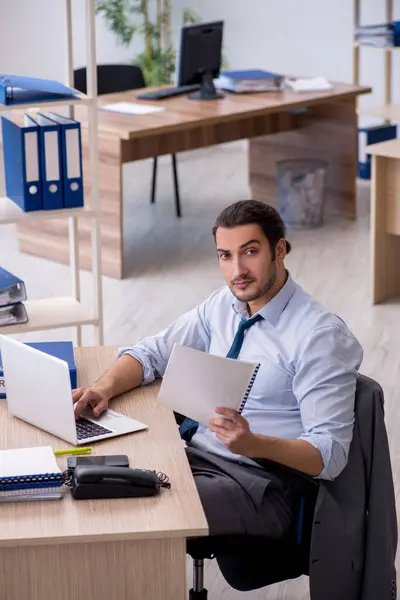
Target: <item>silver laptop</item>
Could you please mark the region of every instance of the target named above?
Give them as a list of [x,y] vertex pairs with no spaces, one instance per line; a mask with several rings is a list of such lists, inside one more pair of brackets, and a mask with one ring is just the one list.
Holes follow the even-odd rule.
[[109,409],[98,418],[94,418],[91,409],[86,409],[77,421],[75,418],[68,364],[64,361],[49,355],[6,336],[0,334],[0,348],[6,386],[7,407],[11,414],[74,445],[85,444],[145,429],[146,425]]

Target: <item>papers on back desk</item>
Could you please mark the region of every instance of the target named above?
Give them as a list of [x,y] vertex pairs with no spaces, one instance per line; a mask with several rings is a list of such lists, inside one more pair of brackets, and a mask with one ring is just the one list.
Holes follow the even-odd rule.
[[102,110],[119,113],[121,114],[140,115],[150,114],[152,113],[164,111],[165,109],[164,107],[128,102],[118,102],[98,107]]

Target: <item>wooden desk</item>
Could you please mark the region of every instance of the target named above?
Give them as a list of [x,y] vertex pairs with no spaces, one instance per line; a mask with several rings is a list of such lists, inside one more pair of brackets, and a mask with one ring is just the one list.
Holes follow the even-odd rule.
[[400,296],[400,158],[400,140],[395,139],[388,141],[368,146],[365,151],[372,155],[371,204],[371,287],[372,303],[377,304]]
[[[356,217],[355,186],[357,167],[357,132],[356,99],[358,95],[370,92],[370,88],[339,83],[327,92],[296,93],[289,89],[283,92],[240,95],[227,93],[224,99],[206,102],[188,100],[184,95],[153,103],[165,107],[165,111],[139,116],[131,116],[99,111],[100,191],[102,218],[102,269],[104,274],[119,278],[124,278],[123,222],[122,213],[122,165],[127,162],[200,148],[241,139],[249,139],[249,181],[252,197],[272,204],[276,204],[276,161],[284,158],[315,157],[324,158],[330,165],[327,182],[328,211],[350,218]],[[21,251],[68,263],[67,224],[59,220],[18,227]],[[90,223],[82,219],[79,224],[81,239],[81,263],[84,268],[90,268],[91,261],[90,244]],[[99,97],[99,105],[119,101],[137,101],[137,91]],[[85,190],[89,192],[90,184],[87,156],[87,138],[83,130]],[[87,110],[79,106],[75,116],[85,124]],[[289,112],[301,108],[308,108],[304,114]]]
[[[63,500],[1,505],[0,550],[0,564],[1,598],[5,600],[141,600],[186,600],[186,564],[185,537],[195,535],[206,535],[209,530],[172,413],[156,403],[157,384],[128,393],[114,402],[115,408],[148,424],[149,430],[97,443],[95,454],[127,454],[133,467],[156,469],[169,475],[172,487],[151,498],[81,501],[74,501],[67,490]],[[24,447],[49,444],[56,448],[67,447],[66,443],[10,416],[7,412],[5,401],[0,401],[0,443],[2,448]],[[115,356],[113,348],[77,348],[76,357],[80,384],[88,384],[98,378]],[[60,468],[66,467],[66,457],[59,460]]]

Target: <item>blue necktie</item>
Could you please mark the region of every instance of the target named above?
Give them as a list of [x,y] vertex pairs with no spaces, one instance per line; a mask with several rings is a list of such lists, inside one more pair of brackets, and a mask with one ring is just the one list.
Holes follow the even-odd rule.
[[[240,323],[232,344],[226,357],[228,358],[237,359],[243,344],[245,331],[257,322],[263,319],[263,318],[259,313],[248,319],[243,319]],[[186,418],[181,424],[179,428],[180,436],[189,443],[194,434],[195,434],[199,423],[189,418]]]

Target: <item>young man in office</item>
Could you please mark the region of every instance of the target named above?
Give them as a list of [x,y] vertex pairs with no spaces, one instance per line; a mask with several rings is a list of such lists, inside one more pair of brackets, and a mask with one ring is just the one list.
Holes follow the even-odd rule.
[[[207,352],[261,363],[260,369],[242,415],[221,406],[220,417],[185,433],[191,438],[186,451],[209,525],[210,534],[251,534],[281,537],[289,530],[293,516],[293,496],[278,480],[259,467],[252,458],[266,458],[316,477],[333,480],[346,465],[353,427],[356,378],[363,354],[361,346],[342,320],[326,310],[293,281],[283,264],[291,245],[285,239],[285,227],[277,211],[265,203],[249,200],[230,205],[218,216],[213,230],[219,260],[227,285],[213,293],[206,301],[178,319],[158,335],[146,338],[132,348],[121,349],[117,359],[103,376],[91,387],[75,390],[73,394],[77,416],[88,403],[99,416],[114,396],[163,376],[174,344],[178,343]],[[186,429],[187,421],[180,428]]]

